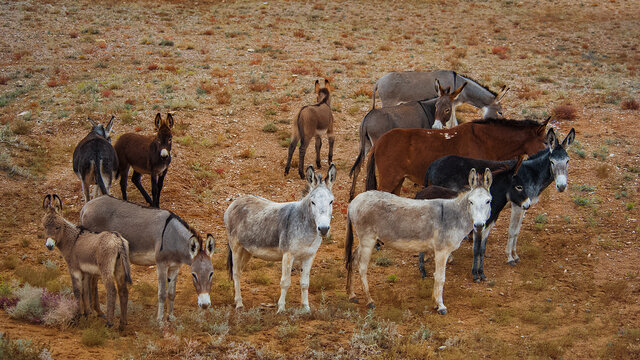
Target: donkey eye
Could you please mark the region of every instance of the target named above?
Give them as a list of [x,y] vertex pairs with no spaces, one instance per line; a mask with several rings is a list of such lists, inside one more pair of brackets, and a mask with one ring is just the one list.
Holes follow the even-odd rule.
[[198,278],[196,274],[194,273],[192,273],[192,274],[194,281],[196,281],[197,283],[198,279]]
[[486,200],[486,204],[489,204],[491,200]]
[[213,271],[211,272],[210,272],[209,276],[209,280],[211,280],[213,275]]
[[333,203],[333,199],[332,202],[331,200],[329,204],[332,205]]
[[518,191],[522,191],[523,189],[524,188],[520,185],[516,185],[518,186],[515,186],[515,189]]
[[316,205],[314,201],[311,202],[311,203],[314,207]]

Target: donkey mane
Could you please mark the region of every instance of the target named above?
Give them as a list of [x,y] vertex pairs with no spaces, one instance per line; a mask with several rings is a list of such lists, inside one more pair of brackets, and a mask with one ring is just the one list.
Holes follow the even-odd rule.
[[458,75],[463,78],[469,80],[474,83],[477,84],[492,94],[492,95],[497,96],[497,93],[493,91],[483,84],[474,79],[469,76],[457,73],[454,71],[453,70],[454,75]]
[[490,124],[511,126],[524,127],[537,127],[541,126],[546,125],[546,122],[540,122],[536,120],[530,119],[519,120],[513,119],[498,119],[489,118],[485,119],[472,120],[473,123],[482,124]]

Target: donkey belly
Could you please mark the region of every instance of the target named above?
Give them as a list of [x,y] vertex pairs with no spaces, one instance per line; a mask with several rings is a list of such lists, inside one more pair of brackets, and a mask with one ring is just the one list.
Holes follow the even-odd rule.
[[280,261],[282,258],[282,253],[278,247],[270,248],[266,248],[253,246],[251,247],[244,247],[252,256],[263,260],[270,261]]
[[416,253],[414,252],[424,252],[432,248],[431,241],[418,239],[396,239],[386,242],[382,238],[381,240],[385,246],[387,245],[392,248],[399,251]]
[[91,263],[80,263],[79,266],[81,271],[85,273],[89,273],[95,275],[100,275],[101,273],[99,268],[97,264]]
[[130,262],[136,265],[147,266],[156,265],[156,256],[155,251],[138,251],[136,252],[130,252]]

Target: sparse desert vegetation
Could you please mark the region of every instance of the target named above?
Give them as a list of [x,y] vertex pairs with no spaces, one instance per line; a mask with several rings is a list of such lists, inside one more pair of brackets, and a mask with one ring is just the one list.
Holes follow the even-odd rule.
[[[152,358],[459,358],[465,356],[495,358],[639,358],[640,309],[637,261],[640,251],[637,199],[640,179],[637,75],[639,68],[637,6],[633,1],[579,2],[564,0],[553,2],[502,1],[362,2],[97,2],[56,0],[0,3],[3,35],[0,65],[0,358]],[[524,219],[517,250],[522,262],[513,267],[505,265],[504,248],[508,238],[508,214],[501,216],[489,238],[484,266],[488,281],[478,284],[471,282],[472,244],[464,241],[447,267],[445,294],[449,313],[443,317],[432,311],[433,253],[427,252],[427,278],[421,281],[416,254],[401,254],[384,248],[374,253],[368,276],[377,309],[351,303],[345,291],[344,246],[349,179],[348,172],[357,154],[359,123],[371,107],[372,84],[389,70],[456,69],[495,91],[505,84],[512,89],[501,103],[509,118],[552,118],[550,123],[562,137],[574,126],[577,140],[570,146],[569,185],[563,194],[550,185]],[[80,182],[70,168],[73,148],[89,129],[85,118],[102,119],[116,115],[114,140],[123,133],[153,134],[153,115],[172,111],[175,119],[173,160],[163,190],[162,206],[179,214],[203,235],[210,231],[216,238],[211,309],[196,309],[190,270],[182,267],[177,285],[176,318],[160,327],[155,322],[157,287],[155,267],[133,266],[127,330],[106,329],[97,317],[73,319],[75,311],[67,268],[58,251],[48,252],[41,234],[42,194],[56,192],[65,200],[65,217],[76,222],[82,203]],[[244,311],[233,310],[233,284],[226,275],[226,233],[221,215],[233,199],[242,194],[255,194],[281,202],[300,198],[303,182],[294,174],[283,176],[292,122],[302,106],[316,102],[313,81],[324,78],[331,80],[336,136],[334,159],[338,170],[330,238],[322,242],[310,274],[310,313],[300,313],[300,267],[294,268],[285,313],[275,314],[280,285],[281,264],[252,260],[243,274]],[[479,118],[479,110],[465,104],[456,113],[461,122]],[[413,196],[417,188],[407,181],[402,196]],[[139,192],[130,190],[130,201],[145,204]],[[325,173],[328,148],[326,140],[320,155]],[[315,161],[313,142],[307,151],[307,164]],[[360,280],[356,274],[356,292],[362,296]],[[121,196],[116,181],[111,195]],[[100,284],[100,301],[107,302]],[[291,166],[297,167],[297,150]]]

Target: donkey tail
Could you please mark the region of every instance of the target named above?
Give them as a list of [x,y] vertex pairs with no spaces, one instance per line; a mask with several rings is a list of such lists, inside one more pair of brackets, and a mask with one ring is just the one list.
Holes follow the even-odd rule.
[[351,288],[352,259],[353,235],[352,223],[349,212],[347,214],[347,230],[345,246],[345,265],[347,272],[347,292],[349,292]]
[[375,109],[375,99],[376,101],[375,95],[378,87],[378,83],[376,80],[376,82],[373,89],[372,96],[373,101],[372,102],[372,110]]
[[104,183],[102,176],[102,161],[97,155],[95,160],[94,158],[94,163],[95,163],[94,167],[94,172],[96,180],[97,185],[99,186],[102,193],[104,195],[108,194],[107,189]]
[[377,188],[377,181],[375,173],[375,153],[374,149],[371,149],[370,152],[371,154],[367,168],[366,188],[367,192],[369,190],[376,190]]
[[295,129],[294,131],[297,131],[299,139],[300,139],[300,146],[302,147],[305,142],[304,135],[304,128],[301,119],[301,115],[307,106],[304,106],[304,107],[300,109],[296,118]]
[[123,269],[124,270],[125,282],[132,284],[130,264],[129,253],[129,249],[128,242],[122,235],[118,234],[119,238],[121,239],[120,246],[118,252]]
[[360,146],[359,153],[351,169],[350,168],[349,176],[352,177],[354,173],[356,168],[362,167],[362,161],[365,155],[364,152],[368,135],[364,125],[367,117],[366,114],[361,123],[360,128]]
[[228,244],[227,264],[226,264],[228,272],[229,280],[232,281],[233,281],[233,260],[232,251],[230,245]]

